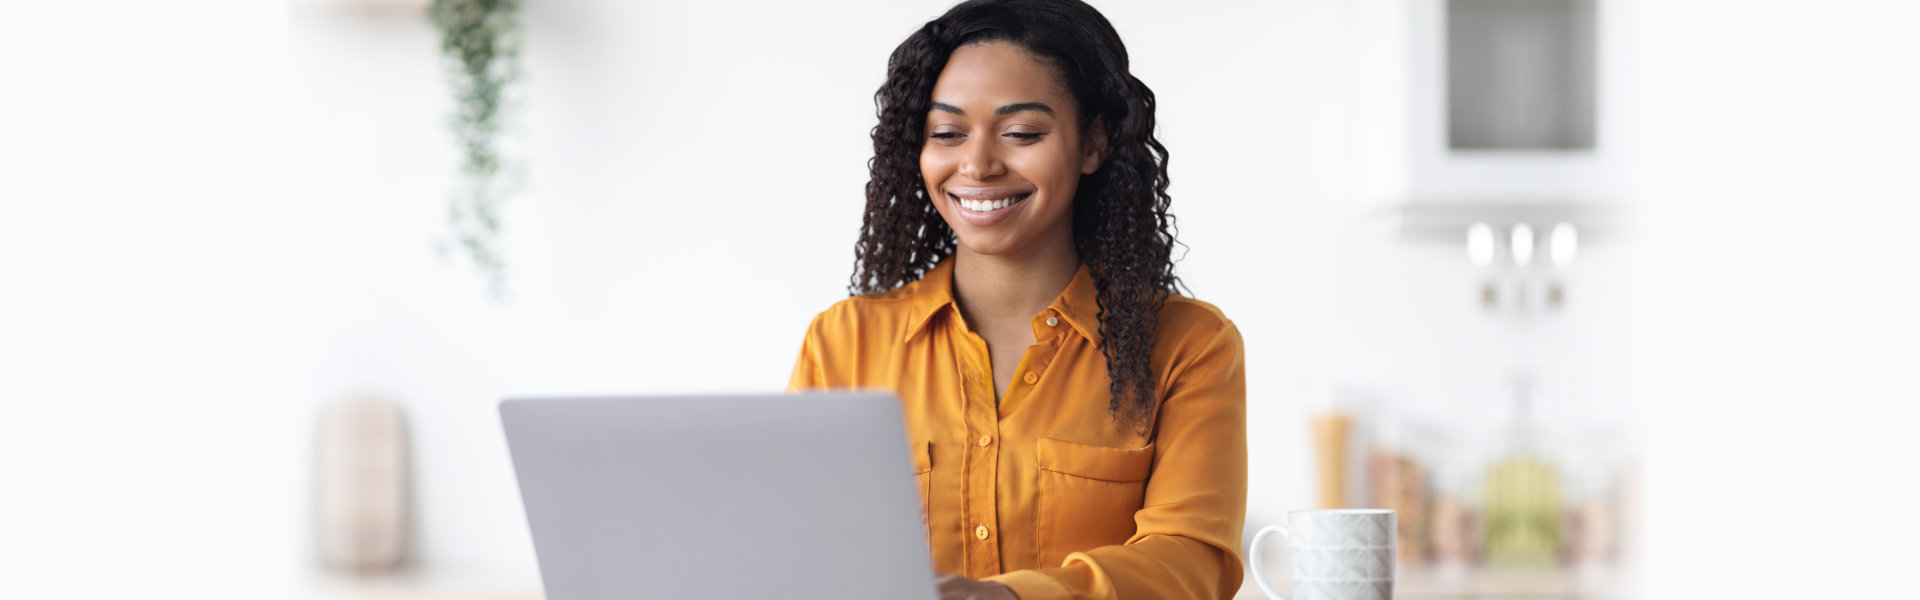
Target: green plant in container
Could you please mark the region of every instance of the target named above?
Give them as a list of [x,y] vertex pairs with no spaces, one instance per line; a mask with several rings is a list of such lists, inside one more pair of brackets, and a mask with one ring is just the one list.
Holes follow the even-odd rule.
[[501,221],[499,209],[513,187],[505,175],[499,137],[507,108],[506,88],[519,78],[520,27],[517,21],[521,0],[433,0],[428,9],[429,18],[441,35],[441,49],[456,105],[448,124],[462,155],[459,180],[448,207],[450,233],[440,242],[441,251],[459,250],[487,278],[491,292],[498,298],[504,294],[504,259],[500,246]]
[[1487,566],[1499,568],[1538,569],[1557,567],[1559,563],[1563,504],[1558,470],[1551,464],[1523,453],[1491,465],[1486,475],[1483,505],[1483,530]]

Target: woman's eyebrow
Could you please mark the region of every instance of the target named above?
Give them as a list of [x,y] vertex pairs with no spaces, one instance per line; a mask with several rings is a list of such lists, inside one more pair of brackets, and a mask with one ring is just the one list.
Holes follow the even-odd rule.
[[[1023,111],[1035,111],[1044,113],[1050,116],[1056,116],[1054,110],[1049,106],[1040,102],[1023,102],[999,107],[995,111],[995,115],[1005,115]],[[965,111],[959,107],[941,102],[936,101],[931,104],[931,110],[948,112],[960,116],[966,116]]]
[[995,112],[998,115],[1005,115],[1023,111],[1035,111],[1042,112],[1049,116],[1055,116],[1053,109],[1044,103],[1036,102],[1024,102],[1004,106],[997,108]]

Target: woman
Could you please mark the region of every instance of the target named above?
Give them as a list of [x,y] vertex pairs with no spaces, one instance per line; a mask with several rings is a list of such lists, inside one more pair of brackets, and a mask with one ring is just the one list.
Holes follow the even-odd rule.
[[1076,0],[977,0],[961,4],[914,33],[894,51],[880,91],[867,205],[849,297],[813,319],[791,379],[793,388],[862,387],[892,389],[903,403],[933,556],[944,598],[1230,598],[1239,588],[1246,480],[1244,369],[1240,334],[1215,307],[1175,294],[1165,148],[1154,138],[1153,92],[1128,73],[1128,56],[1114,29],[1099,12]]

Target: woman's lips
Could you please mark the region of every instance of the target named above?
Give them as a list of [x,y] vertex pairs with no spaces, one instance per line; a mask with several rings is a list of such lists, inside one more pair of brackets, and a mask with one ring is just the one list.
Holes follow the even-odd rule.
[[1022,209],[1033,192],[1029,190],[965,190],[959,193],[949,190],[947,196],[956,208],[957,215],[967,224],[978,227],[991,226],[1004,220]]
[[950,194],[955,202],[965,210],[978,213],[989,213],[1009,208],[1029,197],[1031,193],[1024,193],[1016,195],[997,197],[977,197],[971,198]]

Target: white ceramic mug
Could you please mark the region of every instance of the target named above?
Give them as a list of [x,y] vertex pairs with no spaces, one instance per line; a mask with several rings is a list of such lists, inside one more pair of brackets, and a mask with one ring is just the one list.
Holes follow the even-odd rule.
[[1254,537],[1251,546],[1250,569],[1257,584],[1273,600],[1286,600],[1267,580],[1263,572],[1262,543],[1267,536],[1277,533],[1288,539],[1294,600],[1392,600],[1395,573],[1396,517],[1394,511],[1379,509],[1331,509],[1290,511],[1287,526],[1274,525],[1263,528]]

